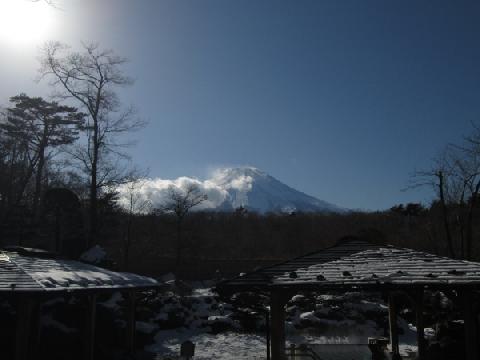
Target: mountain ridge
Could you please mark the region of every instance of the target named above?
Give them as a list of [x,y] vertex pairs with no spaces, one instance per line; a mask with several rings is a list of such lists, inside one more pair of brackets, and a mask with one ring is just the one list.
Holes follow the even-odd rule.
[[218,169],[208,181],[226,190],[228,194],[224,201],[217,209],[223,211],[233,210],[240,207],[261,213],[272,212],[290,213],[295,212],[313,212],[344,213],[348,210],[295,189],[283,183],[267,173],[255,167],[247,166]]

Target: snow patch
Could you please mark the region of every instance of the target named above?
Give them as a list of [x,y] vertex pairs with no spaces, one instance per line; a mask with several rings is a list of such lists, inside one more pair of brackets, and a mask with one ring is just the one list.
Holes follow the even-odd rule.
[[106,252],[103,248],[98,245],[95,245],[95,246],[91,248],[85,252],[80,256],[80,260],[83,261],[93,264],[97,264],[104,260],[106,256]]

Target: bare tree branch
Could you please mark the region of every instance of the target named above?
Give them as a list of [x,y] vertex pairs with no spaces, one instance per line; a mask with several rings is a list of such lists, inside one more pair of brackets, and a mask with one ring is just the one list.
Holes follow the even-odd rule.
[[76,147],[74,151],[74,158],[78,160],[89,176],[90,190],[90,222],[89,237],[91,242],[95,236],[97,219],[97,198],[103,187],[118,183],[125,173],[124,169],[119,169],[119,161],[113,158],[129,159],[127,155],[122,149],[130,146],[130,142],[121,142],[117,140],[120,136],[137,130],[144,126],[145,122],[137,118],[133,106],[123,110],[117,94],[118,88],[131,85],[134,81],[123,73],[122,67],[128,61],[108,49],[101,49],[98,43],[83,43],[83,52],[72,51],[68,46],[58,42],[50,42],[45,45],[40,58],[39,81],[44,78],[48,78],[52,87],[57,90],[56,96],[61,99],[71,99],[77,101],[88,115],[85,125],[80,128],[84,132],[87,144],[82,148]]
[[192,208],[207,200],[207,195],[201,192],[199,188],[196,184],[189,184],[184,190],[171,185],[168,189],[167,201],[161,208],[162,212],[175,214],[177,226],[177,240],[176,263],[176,275],[179,276],[179,271],[180,267],[183,244],[182,232],[184,219]]

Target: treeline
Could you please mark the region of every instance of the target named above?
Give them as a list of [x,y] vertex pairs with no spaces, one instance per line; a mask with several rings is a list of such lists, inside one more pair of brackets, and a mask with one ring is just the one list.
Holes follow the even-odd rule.
[[[355,212],[344,214],[297,213],[293,214],[259,214],[242,210],[230,213],[212,212],[192,212],[183,220],[182,255],[179,268],[182,276],[195,278],[212,277],[217,269],[223,274],[230,275],[297,256],[332,245],[341,237],[353,234],[375,243],[387,243],[426,251],[447,256],[449,252],[443,221],[443,211],[440,202],[436,201],[428,209],[419,204],[397,205],[384,212]],[[133,215],[116,205],[115,201],[102,201],[99,212],[101,237],[95,242],[106,249],[116,269],[158,275],[176,270],[178,240],[176,216],[172,214],[152,212],[144,215]],[[67,255],[80,251],[83,234],[82,227],[88,207],[84,203],[76,215],[66,211],[61,213],[59,229],[53,214],[45,217],[36,230],[29,233],[23,232],[21,245],[56,250],[56,238],[59,234],[62,252]],[[460,230],[457,220],[451,218],[451,229],[455,235],[455,250],[461,251]],[[8,240],[9,244],[19,244],[20,234],[19,229],[13,229]],[[474,242],[473,258],[480,261],[480,247],[478,242]],[[474,213],[474,223],[479,224],[478,207]],[[479,238],[480,229],[474,225],[474,237]]]
[[[362,212],[339,214],[298,213],[289,215],[273,214],[262,215],[243,211],[231,213],[217,213],[195,212],[185,219],[183,234],[183,248],[180,268],[186,277],[208,275],[212,276],[217,269],[224,274],[232,274],[294,257],[332,245],[341,237],[353,234],[372,242],[408,247],[447,256],[448,248],[442,218],[442,208],[436,201],[431,207],[426,208],[419,204],[398,205],[387,211],[370,213]],[[102,244],[120,267],[155,275],[166,272],[173,271],[176,258],[177,234],[175,217],[167,214],[155,214],[135,216],[132,222],[130,235],[132,244],[128,264],[124,263],[126,232],[126,214],[115,216],[116,231],[103,240]],[[480,245],[475,241],[474,252],[475,259],[480,259]],[[478,227],[474,227],[474,237],[480,236]],[[475,220],[479,220],[479,212],[475,211]]]

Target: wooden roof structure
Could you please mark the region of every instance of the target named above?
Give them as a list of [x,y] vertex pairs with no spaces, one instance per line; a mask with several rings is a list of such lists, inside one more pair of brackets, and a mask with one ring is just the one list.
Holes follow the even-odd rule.
[[36,359],[35,341],[32,341],[32,335],[39,327],[41,308],[42,303],[50,296],[64,296],[70,293],[78,295],[85,305],[85,323],[82,331],[83,353],[85,360],[93,360],[95,355],[96,307],[98,293],[121,291],[125,293],[127,300],[126,340],[125,345],[129,353],[133,355],[136,323],[135,316],[135,305],[137,292],[147,289],[161,286],[155,279],[130,273],[116,272],[78,261],[63,259],[42,250],[17,247],[0,250],[0,297],[11,299],[16,309],[15,349],[14,358],[18,360]]
[[290,298],[299,291],[383,291],[388,297],[391,359],[400,360],[397,320],[397,308],[396,299],[399,292],[406,294],[410,297],[415,307],[417,333],[418,359],[422,360],[426,359],[426,346],[423,323],[424,291],[428,289],[434,290],[447,289],[456,290],[462,303],[465,326],[465,346],[466,360],[478,360],[480,356],[479,324],[477,318],[479,310],[476,293],[480,290],[480,263],[449,258],[415,250],[387,245],[374,244],[359,238],[350,237],[342,239],[334,246],[245,274],[217,284],[217,292],[232,293],[244,291],[262,291],[270,294],[270,329],[271,337],[267,338],[267,359],[276,360],[286,360],[285,351],[285,305]]
[[105,290],[138,289],[150,288],[159,286],[158,282],[151,278],[130,273],[115,272],[82,262],[51,257],[48,253],[36,250],[20,248],[19,249],[0,252],[0,294],[24,292],[40,293],[53,292],[70,292],[74,291],[89,292],[96,292]]
[[423,287],[428,288],[456,288],[466,286],[480,289],[480,263],[453,259],[415,250],[387,245],[381,245],[373,244],[363,240],[353,239],[342,241],[331,247],[315,252],[275,265],[257,270],[219,284],[218,289],[223,290],[235,290],[287,288],[292,290],[327,289],[343,289],[347,288],[358,289],[407,288]]

